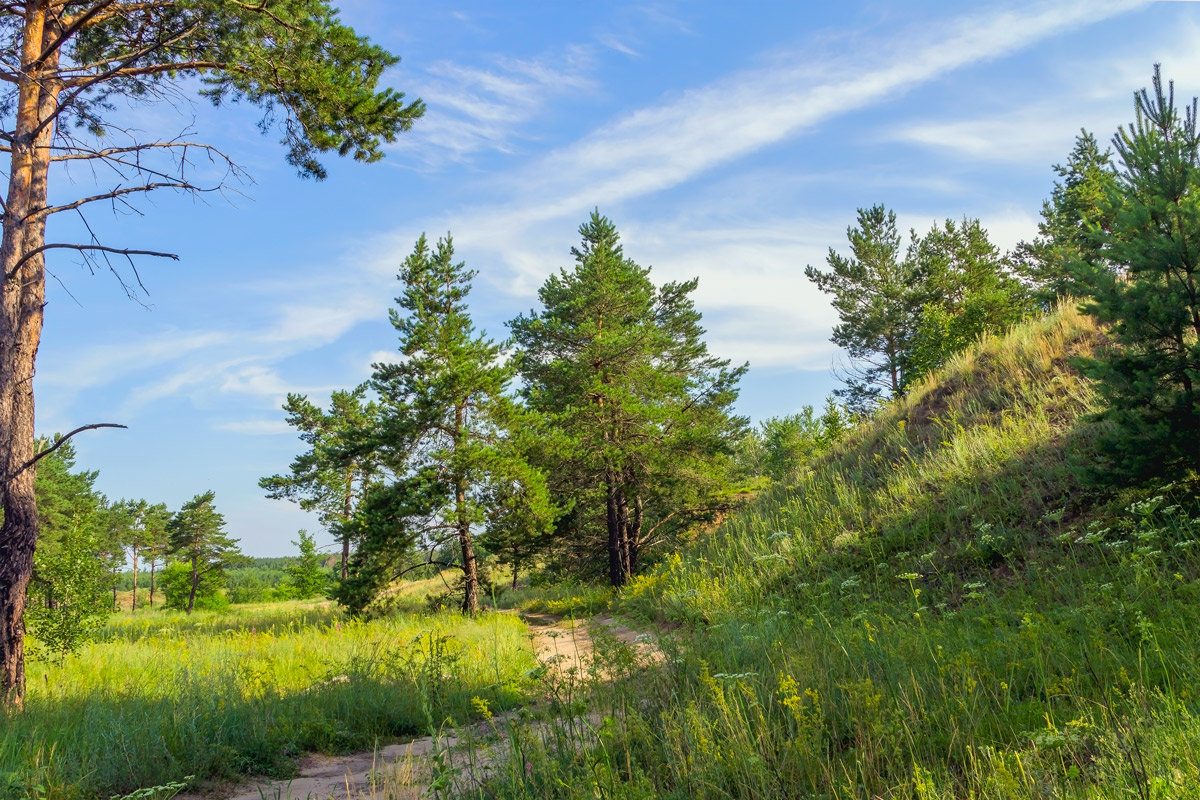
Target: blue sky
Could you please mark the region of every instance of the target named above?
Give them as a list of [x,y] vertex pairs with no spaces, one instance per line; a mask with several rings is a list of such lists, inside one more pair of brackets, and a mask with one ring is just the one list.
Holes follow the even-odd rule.
[[[897,211],[903,228],[926,230],[939,218],[979,217],[1002,249],[1033,235],[1042,201],[1081,126],[1105,140],[1133,115],[1132,99],[1158,61],[1184,97],[1200,93],[1200,5],[1178,2],[857,2],[410,3],[391,0],[345,0],[343,19],[404,59],[385,81],[429,104],[428,114],[375,165],[328,160],[328,181],[301,181],[285,163],[275,136],[258,134],[254,109],[174,102],[120,110],[125,124],[165,139],[185,131],[228,152],[252,178],[204,200],[160,194],[143,201],[136,212],[93,211],[89,221],[106,244],[178,252],[181,262],[140,262],[147,295],[132,303],[110,275],[90,273],[70,255],[55,254],[36,384],[39,432],[51,433],[94,422],[126,423],[130,430],[89,432],[76,438],[80,466],[100,470],[99,487],[111,497],[143,497],[176,507],[195,494],[213,488],[231,532],[251,555],[289,554],[298,527],[320,530],[316,520],[285,502],[264,499],[257,478],[285,470],[301,446],[278,409],[289,390],[325,401],[333,389],[354,387],[396,348],[386,312],[397,292],[396,269],[420,233],[453,233],[459,255],[479,272],[472,301],[478,324],[500,339],[507,319],[534,306],[536,289],[550,272],[569,264],[579,225],[594,206],[619,225],[628,254],[662,281],[700,276],[697,298],[714,352],[751,365],[739,409],[756,420],[821,402],[834,386],[833,312],[802,275],[806,264],[822,265],[829,246],[842,249],[857,208],[882,203]],[[73,198],[95,191],[90,173],[55,174],[54,194]],[[71,237],[73,223],[56,221],[53,240]]]

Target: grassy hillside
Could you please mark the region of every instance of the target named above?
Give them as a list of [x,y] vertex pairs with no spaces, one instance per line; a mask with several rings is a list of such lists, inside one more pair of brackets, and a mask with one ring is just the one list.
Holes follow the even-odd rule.
[[1083,490],[1088,466],[1094,461],[1092,427],[1081,418],[1096,407],[1094,392],[1070,361],[1104,343],[1092,319],[1069,309],[962,354],[870,424],[859,427],[832,452],[804,470],[795,484],[774,487],[669,569],[634,585],[630,602],[646,594],[645,613],[683,620],[711,621],[751,606],[803,602],[822,584],[841,579],[860,582],[860,589],[893,583],[895,574],[913,574],[936,582],[943,596],[958,583],[1001,578],[1020,569],[1063,529],[1096,512],[1097,495]]
[[1158,798],[1194,796],[1200,785],[1200,727],[1196,689],[1200,671],[1200,512],[1184,487],[1115,496],[1084,487],[1093,452],[1095,395],[1071,361],[1105,343],[1091,320],[1068,309],[966,353],[803,473],[795,485],[768,490],[745,511],[654,574],[637,580],[619,599],[625,612],[680,626],[679,649],[658,669],[598,685],[597,708],[607,716],[600,749],[577,755],[569,748],[537,748],[497,796],[572,797],[566,786],[593,785],[602,797],[1021,798]]

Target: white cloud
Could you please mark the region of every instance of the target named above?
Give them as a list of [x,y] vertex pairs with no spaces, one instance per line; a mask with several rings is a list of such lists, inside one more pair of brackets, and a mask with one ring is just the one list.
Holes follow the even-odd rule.
[[392,147],[397,150],[415,151],[429,164],[435,166],[445,160],[464,161],[482,151],[512,152],[519,140],[530,135],[524,128],[545,111],[551,98],[570,93],[585,93],[594,89],[594,84],[587,76],[592,60],[590,47],[570,46],[550,56],[533,59],[496,58],[490,68],[484,69],[443,61],[434,63],[412,87],[426,103],[428,109],[419,127]]
[[971,161],[997,161],[1028,164],[1031,160],[1049,161],[1061,157],[1080,128],[1079,118],[1047,103],[1036,105],[988,117],[908,125],[894,132],[889,138],[935,149],[951,151]]
[[282,397],[290,390],[290,385],[281,378],[275,369],[259,364],[254,364],[226,370],[218,387],[221,392],[237,393],[273,397]]
[[287,343],[298,347],[302,344],[321,345],[337,340],[347,331],[364,319],[381,314],[387,300],[380,300],[378,293],[371,291],[368,285],[359,284],[338,296],[326,297],[320,300],[294,302],[282,307],[273,322],[264,330],[252,336],[263,343]]
[[1133,91],[1150,86],[1152,62],[1161,62],[1164,77],[1175,82],[1179,104],[1200,92],[1200,53],[1195,46],[1200,26],[1185,23],[1171,30],[1155,53],[1141,48],[1111,55],[1107,59],[1072,62],[1060,68],[1064,88],[1052,99],[1020,100],[1020,105],[999,108],[986,113],[955,119],[905,124],[883,135],[884,141],[902,141],[953,154],[966,160],[1011,163],[1044,162],[1047,166],[1064,160],[1081,128],[1092,131],[1104,144],[1120,124],[1128,124],[1133,114]]
[[1003,208],[981,215],[981,221],[992,242],[1003,251],[1010,251],[1021,241],[1031,241],[1037,234],[1037,227],[1041,217],[1029,210],[1016,208]]
[[790,137],[818,123],[882,101],[893,100],[907,90],[959,67],[1003,56],[1053,34],[1144,4],[1139,0],[1125,2],[1073,3],[962,19],[915,42],[912,38],[852,54],[835,63],[809,60],[801,53],[779,58],[769,67],[743,71],[705,87],[688,91],[674,101],[638,111],[601,128],[575,144],[550,155],[523,175],[524,194],[541,202],[525,203],[509,216],[533,220],[576,214],[597,202],[612,203],[676,186],[715,166]]
[[217,430],[247,435],[269,435],[292,434],[296,431],[283,419],[259,419],[255,420],[236,421],[216,424],[212,427]]
[[655,281],[701,279],[693,298],[703,314],[711,351],[736,363],[749,361],[753,367],[788,366],[799,369],[827,368],[832,347],[826,341],[837,318],[824,295],[803,275],[807,264],[822,266],[829,243],[844,237],[844,225],[813,221],[773,219],[742,227],[694,226],[691,221],[630,227],[623,239],[627,252],[643,265],[653,265]]
[[[916,38],[907,31],[891,42],[868,43],[836,60],[808,57],[805,51],[778,55],[769,67],[745,70],[657,105],[621,117],[524,168],[502,176],[505,202],[464,210],[439,226],[455,229],[461,252],[478,254],[473,263],[504,263],[513,293],[526,295],[543,280],[547,264],[561,263],[558,250],[537,244],[548,222],[558,232],[564,219],[577,219],[598,203],[605,208],[681,185],[724,163],[782,141],[825,121],[876,103],[893,100],[907,90],[958,68],[1005,55],[1046,37],[1143,4],[1141,0],[1100,3],[1074,2],[963,18]],[[502,282],[494,272],[483,279]]]
[[374,364],[393,364],[402,363],[403,358],[397,349],[388,350],[380,349],[370,353],[366,362],[365,370],[369,371]]
[[597,37],[597,41],[602,45],[612,50],[634,58],[640,57],[640,53],[615,35],[611,34],[602,34]]
[[71,359],[57,362],[44,360],[39,362],[38,385],[59,391],[65,389],[77,392],[111,382],[133,370],[137,370],[174,360],[192,353],[228,343],[233,337],[228,333],[220,331],[167,331],[150,339],[82,348],[73,351]]

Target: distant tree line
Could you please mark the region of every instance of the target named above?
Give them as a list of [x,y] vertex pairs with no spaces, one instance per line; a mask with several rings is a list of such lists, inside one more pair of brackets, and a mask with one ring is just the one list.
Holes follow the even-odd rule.
[[40,462],[36,483],[39,518],[39,543],[27,599],[27,623],[44,654],[54,659],[72,651],[93,635],[109,615],[119,610],[118,590],[130,591],[129,610],[158,605],[189,612],[197,608],[222,608],[232,601],[310,597],[324,594],[332,584],[333,574],[311,536],[302,530],[296,544],[301,554],[274,569],[270,586],[256,586],[254,574],[230,577],[253,563],[238,551],[236,540],[229,537],[211,491],[196,495],[173,514],[164,503],[152,504],[144,500],[110,500],[94,488],[98,472],[76,469],[76,452],[68,440]]

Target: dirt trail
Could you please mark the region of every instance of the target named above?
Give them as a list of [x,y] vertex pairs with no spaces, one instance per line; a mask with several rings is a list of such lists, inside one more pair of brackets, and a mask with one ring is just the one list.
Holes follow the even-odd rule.
[[[405,743],[385,746],[375,751],[341,756],[309,755],[300,761],[298,777],[283,781],[252,781],[231,792],[181,795],[176,800],[405,800],[423,797],[430,778],[431,757],[440,752],[451,752],[464,741],[486,739],[518,712],[513,711],[438,737],[428,736]],[[564,620],[548,614],[522,614],[532,634],[533,648],[539,661],[564,678],[583,673],[591,663],[594,643],[589,628],[602,628],[619,641],[647,651],[659,652],[648,635],[629,629],[606,615],[587,620]],[[482,757],[495,763],[502,759],[503,753],[493,748]],[[486,772],[490,764],[476,761],[474,772]]]

